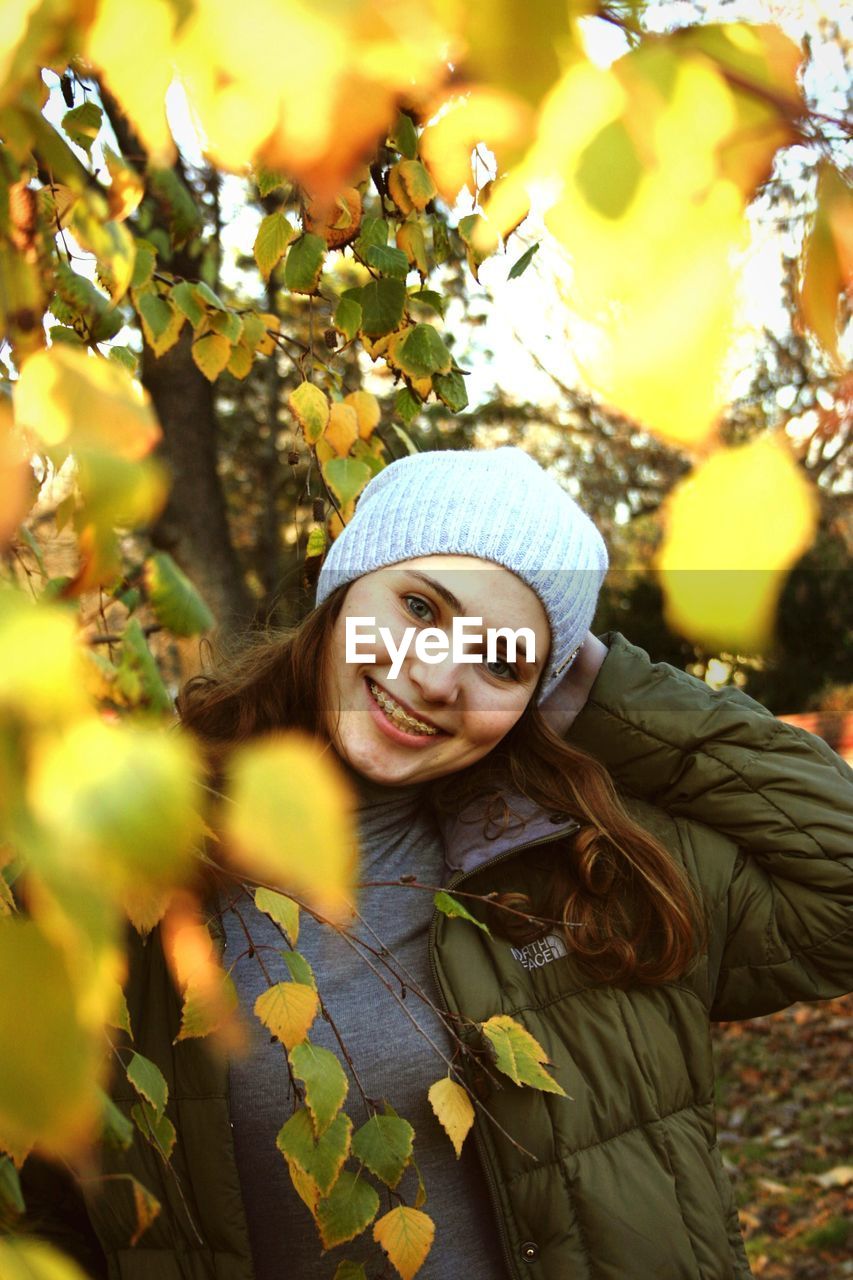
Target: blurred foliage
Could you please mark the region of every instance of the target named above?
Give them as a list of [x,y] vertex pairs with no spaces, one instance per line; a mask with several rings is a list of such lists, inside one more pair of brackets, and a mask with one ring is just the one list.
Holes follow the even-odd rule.
[[[409,450],[468,443],[496,419],[532,448],[537,415],[496,402],[468,415],[464,333],[485,261],[502,252],[527,215],[533,190],[552,190],[546,224],[573,264],[564,304],[589,337],[583,389],[566,389],[553,465],[584,492],[629,579],[602,604],[636,640],[680,663],[732,645],[728,671],[773,702],[804,694],[781,674],[789,660],[832,680],[848,615],[838,580],[849,531],[834,501],[846,475],[850,392],[841,361],[852,257],[849,185],[802,90],[803,51],[772,25],[700,22],[664,35],[643,28],[643,4],[496,5],[446,0],[353,3],[245,0],[238,14],[222,0],[141,0],[134,12],[145,39],[130,39],[122,0],[8,1],[0,14],[0,761],[0,970],[15,975],[0,997],[0,1038],[17,1046],[0,1064],[0,1215],[4,1234],[24,1219],[20,1171],[30,1152],[84,1167],[99,1139],[120,1152],[147,1143],[168,1165],[177,1137],[163,1070],[136,1050],[124,995],[127,928],[159,932],[182,1007],[178,1040],[210,1036],[226,1048],[240,1040],[234,993],[205,924],[203,873],[218,860],[234,878],[250,880],[292,946],[300,907],[336,915],[353,890],[350,796],[331,765],[291,738],[245,746],[228,783],[226,823],[195,748],[172,723],[171,691],[148,642],[193,638],[252,600],[261,619],[282,620],[312,578],[371,475]],[[326,1246],[346,1240],[372,1223],[380,1204],[374,1185],[343,1166],[351,1154],[391,1188],[411,1159],[411,1126],[387,1110],[351,1135],[340,1064],[306,1038],[323,1001],[300,954],[289,949],[291,981],[270,987],[257,1014],[285,1046],[308,1111],[278,1143]],[[746,214],[790,146],[821,157],[814,206],[789,288],[798,331],[767,354],[748,401],[725,408],[722,377],[733,334],[737,255],[746,243]],[[420,1269],[433,1237],[420,1192],[374,1223],[374,1235],[404,1278]],[[543,1049],[509,1018],[483,1030],[517,1083],[554,1092]],[[3,1272],[74,1280],[74,1267],[35,1242],[0,1239]],[[226,197],[237,182],[257,224],[234,273],[225,271]],[[706,572],[756,575],[743,600],[727,589],[710,615],[683,588]],[[624,33],[629,51],[606,69],[589,58],[582,24],[595,14]],[[161,1211],[152,1192],[127,1174],[135,1244]],[[815,425],[792,434],[771,405],[781,386],[793,386]],[[467,1130],[464,1103],[446,1088],[433,1105],[457,1150]],[[186,99],[185,152],[195,123],[197,159],[176,147],[165,105]],[[125,1115],[106,1095],[111,1075],[126,1079],[136,1100]],[[494,179],[475,177],[481,143],[497,158]],[[333,1146],[334,1179],[317,1176],[320,1143]],[[524,242],[510,274],[517,280],[538,258]],[[676,620],[686,640],[661,639],[660,617]],[[793,629],[772,626],[781,591]],[[285,824],[297,855],[280,851]]]

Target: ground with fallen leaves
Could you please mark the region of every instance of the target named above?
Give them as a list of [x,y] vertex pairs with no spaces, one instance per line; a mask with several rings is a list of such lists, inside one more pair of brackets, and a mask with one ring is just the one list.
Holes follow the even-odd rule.
[[785,1011],[745,1022],[719,1024],[714,1030],[720,1149],[733,1180],[749,1259],[755,1275],[765,1280],[842,1280],[853,1275],[853,1059],[853,996],[839,1000],[799,1005]]

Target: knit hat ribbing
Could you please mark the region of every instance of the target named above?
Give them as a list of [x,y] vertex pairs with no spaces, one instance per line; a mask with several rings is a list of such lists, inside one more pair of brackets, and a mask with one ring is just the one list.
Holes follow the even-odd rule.
[[317,582],[317,605],[337,587],[380,568],[426,555],[454,554],[478,557],[505,566],[533,589],[544,606],[551,630],[551,654],[539,695],[540,702],[570,664],[588,632],[608,562],[605,544],[593,523],[561,486],[523,450],[511,446],[494,450],[440,451],[412,455],[392,463],[371,480],[360,497],[354,516],[331,546]]

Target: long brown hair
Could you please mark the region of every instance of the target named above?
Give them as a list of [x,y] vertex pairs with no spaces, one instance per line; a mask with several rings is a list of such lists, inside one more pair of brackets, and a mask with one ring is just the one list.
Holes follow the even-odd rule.
[[[489,755],[473,766],[431,783],[427,795],[437,808],[458,812],[476,798],[485,800],[485,822],[493,836],[511,816],[506,796],[520,793],[547,809],[560,811],[580,823],[563,856],[555,859],[551,880],[540,900],[532,903],[525,894],[508,892],[494,897],[489,910],[491,927],[512,941],[532,941],[554,927],[541,921],[562,921],[567,946],[596,979],[616,984],[658,984],[680,976],[696,953],[703,929],[699,900],[685,872],[663,845],[628,814],[606,769],[597,760],[553,734],[532,698],[520,720]],[[219,782],[229,751],[239,743],[285,728],[299,729],[327,743],[330,709],[323,698],[333,630],[348,588],[342,585],[290,632],[264,632],[219,658],[215,669],[192,677],[179,692],[176,706],[183,724],[203,745],[212,777]]]

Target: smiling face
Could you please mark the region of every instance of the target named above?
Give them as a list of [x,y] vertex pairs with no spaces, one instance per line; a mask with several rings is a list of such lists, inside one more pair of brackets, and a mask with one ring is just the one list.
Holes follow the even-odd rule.
[[[383,785],[398,785],[431,780],[471,766],[493,749],[520,718],[530,700],[548,660],[550,632],[544,608],[533,590],[509,570],[478,558],[451,555],[416,558],[362,576],[349,587],[331,638],[324,702],[331,708],[328,730],[335,749],[359,774]],[[455,661],[451,651],[439,661],[428,662],[415,651],[415,638],[429,627],[445,634],[450,648],[454,618],[482,618],[482,628],[466,627],[465,654],[481,659],[474,662]],[[515,661],[507,661],[506,645],[498,640],[496,661],[486,662],[486,629],[529,627],[535,639],[535,664],[526,660],[524,641],[519,643]],[[371,619],[359,651],[375,655],[376,661],[346,662],[347,618]],[[408,627],[415,633],[395,675],[394,656]],[[440,651],[440,640],[435,635],[432,653]],[[388,640],[381,639],[379,629],[386,628]]]

